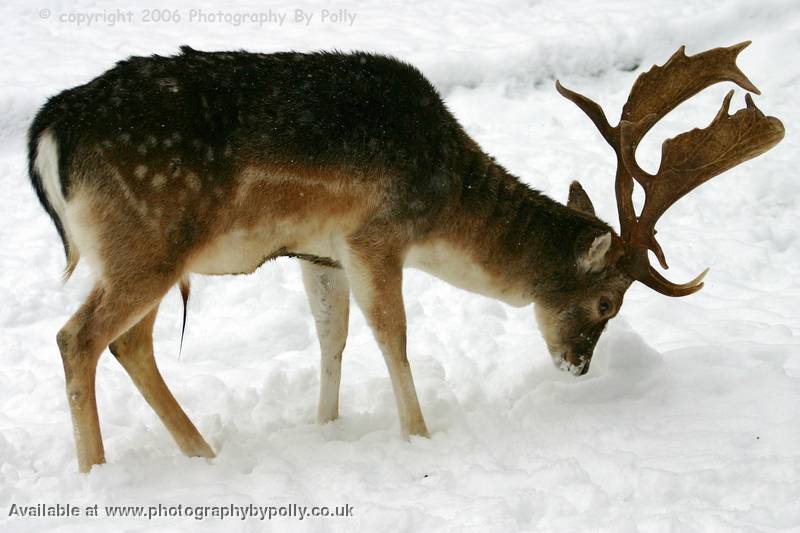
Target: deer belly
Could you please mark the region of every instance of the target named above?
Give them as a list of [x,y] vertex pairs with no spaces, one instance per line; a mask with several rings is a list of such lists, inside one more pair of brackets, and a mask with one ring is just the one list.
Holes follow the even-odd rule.
[[271,230],[253,231],[235,230],[217,237],[201,249],[190,261],[189,271],[202,274],[227,274],[250,273],[254,271],[267,260],[270,259],[271,253],[279,247],[280,237]]
[[336,262],[333,243],[334,239],[331,235],[303,235],[304,232],[284,231],[274,227],[254,230],[234,230],[218,237],[196,254],[190,262],[189,272],[211,275],[238,274],[248,274],[253,272],[266,262],[281,256],[310,256],[326,258]]

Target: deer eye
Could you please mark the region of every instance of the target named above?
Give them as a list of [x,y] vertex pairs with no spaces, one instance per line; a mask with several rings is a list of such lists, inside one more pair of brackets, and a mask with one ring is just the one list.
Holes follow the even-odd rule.
[[612,304],[609,298],[605,297],[601,297],[598,302],[598,312],[600,316],[605,317],[610,313],[612,308]]

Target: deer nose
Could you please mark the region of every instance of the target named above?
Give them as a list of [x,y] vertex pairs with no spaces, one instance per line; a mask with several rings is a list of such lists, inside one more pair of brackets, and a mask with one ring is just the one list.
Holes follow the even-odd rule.
[[573,375],[580,376],[584,375],[588,372],[590,364],[590,356],[583,354],[579,354],[571,350],[564,353],[564,358],[571,366],[570,370]]

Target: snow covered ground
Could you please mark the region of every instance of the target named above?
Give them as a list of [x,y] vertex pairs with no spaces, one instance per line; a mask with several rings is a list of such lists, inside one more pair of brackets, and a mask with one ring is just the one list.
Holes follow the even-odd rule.
[[[212,2],[119,4],[108,2],[6,0],[0,7],[0,389],[0,528],[4,531],[142,531],[259,531],[266,525],[256,519],[116,518],[111,523],[87,516],[65,520],[8,516],[11,505],[57,504],[105,505],[353,505],[354,517],[334,519],[279,519],[267,525],[276,530],[309,531],[800,531],[800,192],[799,175],[800,5],[794,0],[596,1],[411,2],[391,9],[379,1],[225,3],[221,22]],[[635,77],[685,43],[689,53],[753,39],[738,62],[763,93],[756,103],[784,121],[788,135],[773,151],[710,182],[672,209],[658,227],[676,279],[688,279],[709,264],[712,268],[704,290],[689,298],[667,299],[636,284],[600,342],[589,374],[579,379],[553,369],[529,309],[518,310],[455,289],[413,270],[406,276],[410,358],[432,439],[401,440],[389,381],[382,358],[360,313],[354,310],[344,362],[340,421],[321,427],[314,423],[318,378],[317,344],[296,264],[283,259],[248,277],[195,278],[186,343],[179,359],[180,304],[177,292],[165,300],[156,325],[156,352],[167,383],[219,455],[214,461],[184,458],[114,359],[104,355],[98,371],[98,398],[108,462],[85,477],[78,474],[55,334],[89,289],[89,274],[83,264],[66,288],[58,282],[64,259],[56,233],[28,186],[24,132],[45,97],[88,80],[130,54],[171,53],[184,43],[199,49],[361,49],[389,53],[414,63],[433,80],[462,124],[490,153],[530,184],[563,201],[570,179],[581,178],[603,218],[617,224],[612,189],[614,157],[586,118],[552,88],[555,78],[601,102],[614,121]],[[711,120],[727,87],[717,86],[680,108],[652,133],[639,151],[648,169],[656,168],[661,139]],[[259,25],[240,15],[271,10],[274,21]],[[322,19],[324,9],[345,15],[343,23]],[[153,10],[167,10],[167,21],[155,22]],[[296,9],[312,20],[295,23]],[[80,23],[77,16],[106,14]]]

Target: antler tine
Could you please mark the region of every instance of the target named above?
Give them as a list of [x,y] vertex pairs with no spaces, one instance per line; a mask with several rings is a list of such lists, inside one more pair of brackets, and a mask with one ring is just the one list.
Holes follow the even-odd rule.
[[556,80],[556,89],[560,94],[574,103],[591,119],[606,141],[617,151],[619,143],[619,136],[617,128],[610,125],[602,109],[597,103],[586,97],[580,94],[570,90],[561,85],[559,80]]
[[556,89],[563,96],[577,105],[592,121],[608,144],[614,149],[618,160],[615,190],[620,224],[620,234],[624,241],[630,233],[632,228],[636,221],[636,217],[632,201],[633,184],[631,179],[626,172],[621,157],[619,127],[610,125],[600,105],[585,96],[564,87],[559,80],[556,80]]
[[674,297],[680,297],[692,294],[702,289],[704,285],[703,281],[709,270],[709,267],[692,280],[683,284],[676,284],[666,279],[650,265],[647,255],[647,250],[640,248],[636,251],[632,252],[632,255],[626,258],[629,269],[634,269],[637,273],[636,279],[650,288],[664,295]]
[[612,147],[617,155],[618,163],[615,189],[620,225],[620,236],[625,240],[636,221],[636,217],[632,201],[633,183],[626,171],[621,159],[619,127],[610,125],[601,107],[595,102],[587,97],[566,88],[557,79],[556,88],[560,94],[577,105],[592,121],[608,144]]

